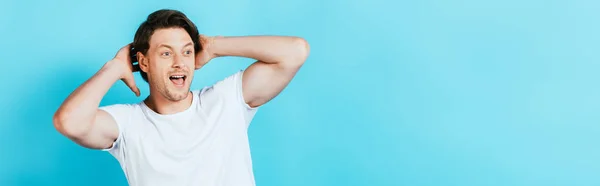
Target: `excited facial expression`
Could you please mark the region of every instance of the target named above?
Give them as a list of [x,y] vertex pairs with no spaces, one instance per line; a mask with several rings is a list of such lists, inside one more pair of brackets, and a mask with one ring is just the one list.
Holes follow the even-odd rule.
[[155,30],[150,39],[149,48],[146,54],[141,56],[140,65],[141,70],[147,73],[150,88],[154,90],[168,100],[173,101],[179,101],[187,98],[190,88],[191,82],[193,78],[195,66],[195,54],[193,41],[189,34],[182,28],[166,28]]

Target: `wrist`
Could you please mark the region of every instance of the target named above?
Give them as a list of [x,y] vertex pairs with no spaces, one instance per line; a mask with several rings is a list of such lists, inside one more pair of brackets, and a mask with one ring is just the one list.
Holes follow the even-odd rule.
[[101,68],[100,72],[112,76],[110,77],[115,77],[119,79],[121,79],[124,73],[123,71],[124,67],[122,67],[122,63],[117,60],[113,60],[115,59],[109,61]]
[[208,51],[211,57],[214,58],[223,56],[223,54],[220,45],[221,47],[222,42],[221,41],[225,38],[222,36],[212,36],[208,41],[208,46],[209,50]]

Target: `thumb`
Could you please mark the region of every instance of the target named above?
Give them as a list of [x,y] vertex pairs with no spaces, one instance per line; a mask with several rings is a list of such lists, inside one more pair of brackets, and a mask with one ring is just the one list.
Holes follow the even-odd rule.
[[137,97],[141,96],[140,95],[140,91],[138,87],[134,87],[136,88],[131,88],[134,93],[136,96]]
[[123,81],[126,85],[127,86],[134,92],[137,97],[141,96],[140,95],[140,91],[138,87],[136,85],[134,79],[133,74],[128,74],[123,80]]

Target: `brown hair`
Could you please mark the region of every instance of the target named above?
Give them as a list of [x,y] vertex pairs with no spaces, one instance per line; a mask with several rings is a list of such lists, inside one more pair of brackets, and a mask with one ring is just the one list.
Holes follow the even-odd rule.
[[[196,54],[203,49],[199,41],[199,33],[197,28],[192,21],[188,19],[186,15],[179,11],[175,10],[165,9],[161,9],[150,14],[147,18],[139,27],[135,34],[131,52],[133,62],[137,62],[136,54],[138,51],[145,55],[149,48],[149,42],[151,37],[155,30],[165,28],[181,28],[185,29],[192,39],[194,45],[194,49]],[[140,74],[145,81],[148,82],[147,75],[146,73],[140,70]]]

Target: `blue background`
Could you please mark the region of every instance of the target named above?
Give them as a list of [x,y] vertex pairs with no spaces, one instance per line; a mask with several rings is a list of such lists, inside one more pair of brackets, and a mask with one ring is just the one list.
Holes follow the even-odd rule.
[[[311,45],[311,56],[287,89],[259,111],[249,130],[257,185],[265,186],[396,185],[419,186],[575,186],[600,185],[600,89],[598,85],[600,40],[600,1],[586,0],[498,0],[494,1],[460,0],[445,1],[437,0],[403,1],[364,0],[334,1],[305,0],[289,1],[266,0],[181,1],[3,1],[0,7],[0,88],[0,185],[126,185],[125,177],[118,164],[108,153],[82,148],[54,131],[51,119],[53,113],[70,92],[92,75],[124,45],[132,41],[135,30],[150,12],[163,8],[183,10],[198,26],[201,33],[209,35],[291,35],[304,37]],[[248,66],[253,60],[239,58],[219,58],[197,72],[193,88],[198,89]],[[138,102],[148,94],[147,84],[136,74],[142,97],[138,98],[121,82],[116,83],[101,104]]]

